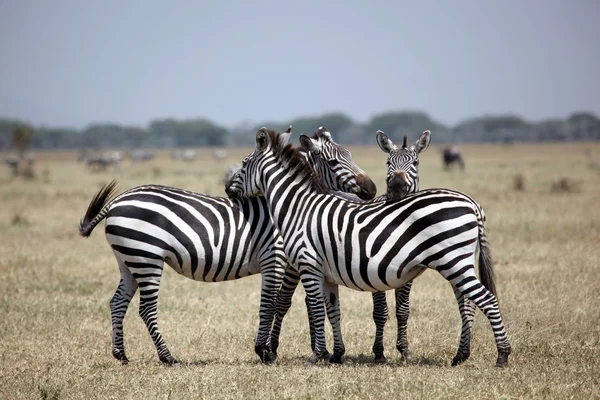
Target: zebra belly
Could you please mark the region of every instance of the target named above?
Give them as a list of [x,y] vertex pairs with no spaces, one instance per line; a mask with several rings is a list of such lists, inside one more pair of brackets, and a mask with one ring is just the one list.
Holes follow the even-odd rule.
[[117,257],[126,263],[130,262],[151,264],[161,268],[164,261],[180,274],[190,279],[208,282],[216,282],[236,279],[260,272],[260,265],[256,252],[251,251],[247,247],[245,252],[231,243],[222,243],[218,246],[212,246],[208,243],[193,242],[184,244],[169,232],[147,222],[123,217],[108,217],[106,224],[106,237]]

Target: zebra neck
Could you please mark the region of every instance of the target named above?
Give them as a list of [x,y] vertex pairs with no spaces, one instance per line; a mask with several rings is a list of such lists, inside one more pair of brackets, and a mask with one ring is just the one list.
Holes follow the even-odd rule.
[[287,166],[278,161],[277,165],[270,168],[265,168],[266,172],[264,176],[264,196],[267,200],[268,206],[274,225],[281,233],[284,238],[289,231],[295,227],[297,221],[291,221],[290,216],[294,215],[302,211],[311,197],[317,195],[318,191],[313,188],[314,182],[314,178],[312,174],[298,173],[297,168]]

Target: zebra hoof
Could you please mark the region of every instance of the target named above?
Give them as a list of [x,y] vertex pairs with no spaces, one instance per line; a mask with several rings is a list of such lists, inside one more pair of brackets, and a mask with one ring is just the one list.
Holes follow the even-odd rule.
[[501,368],[505,368],[509,366],[508,361],[509,352],[500,352],[498,355],[496,366]]
[[126,365],[130,362],[129,361],[124,352],[117,351],[113,351],[112,356],[116,359],[122,364],[120,365]]
[[171,356],[170,355],[168,356],[159,358],[162,363],[167,366],[178,367],[181,365],[179,361],[175,359]]
[[277,357],[275,353],[272,353],[270,349],[266,346],[255,346],[255,351],[256,353],[259,357],[262,362],[266,364],[270,364],[274,362]]
[[455,366],[459,365],[464,362],[468,360],[470,356],[470,353],[463,354],[463,353],[458,352],[453,359],[451,363],[451,366]]
[[400,353],[404,360],[408,361],[411,357],[411,352],[409,349],[407,344],[403,344],[405,345],[397,345],[396,347],[397,349]]
[[387,358],[382,354],[378,355],[376,355],[374,359],[374,363],[377,364],[383,364],[387,363]]
[[342,354],[337,354],[335,353],[329,357],[329,363],[332,364],[340,365],[343,364],[342,358]]
[[325,350],[322,354],[318,354],[314,352],[313,353],[306,363],[308,365],[315,365],[321,360],[329,360],[333,357],[332,356],[329,352]]
[[406,361],[410,360],[412,354],[411,354],[410,350],[406,349],[407,350],[401,351],[401,354],[404,360]]

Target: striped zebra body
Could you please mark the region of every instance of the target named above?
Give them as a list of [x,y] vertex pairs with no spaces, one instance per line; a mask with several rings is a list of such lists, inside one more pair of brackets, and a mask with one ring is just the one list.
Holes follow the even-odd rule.
[[[249,196],[264,193],[275,225],[283,239],[284,251],[290,263],[299,271],[303,285],[309,298],[315,333],[315,348],[309,362],[316,362],[326,355],[324,328],[324,304],[333,328],[334,352],[329,361],[340,362],[345,351],[340,328],[338,284],[357,290],[374,292],[400,288],[410,282],[428,268],[436,270],[453,285],[460,302],[469,300],[482,310],[490,322],[495,336],[498,352],[497,366],[507,365],[510,346],[496,298],[492,265],[485,234],[483,210],[475,201],[462,193],[442,189],[421,191],[407,196],[402,200],[371,203],[356,203],[332,195],[316,181],[314,175],[291,146],[286,146],[287,138],[261,128],[257,133],[255,151],[244,159],[243,167],[226,188],[228,195]],[[479,266],[481,281],[476,277],[474,267],[478,243],[482,253]]]
[[[273,324],[274,302],[288,264],[282,249],[282,239],[271,222],[265,198],[231,199],[201,194],[170,187],[155,185],[141,186],[127,191],[112,199],[116,184],[113,182],[102,189],[93,199],[80,226],[81,236],[89,236],[94,228],[102,219],[106,219],[105,234],[117,260],[121,274],[121,281],[110,303],[113,333],[113,356],[123,363],[127,363],[123,341],[123,318],[133,295],[140,289],[140,314],[146,325],[162,362],[170,365],[178,363],[172,356],[158,328],[157,321],[159,288],[164,261],[180,274],[194,280],[212,282],[236,279],[261,272],[262,276],[261,301],[259,316],[260,321],[254,349],[265,363],[273,360],[269,346],[269,332]],[[373,182],[353,163],[355,169],[331,170],[327,173],[344,175],[345,189],[356,192],[364,191],[364,182]],[[361,175],[358,180],[347,175]]]

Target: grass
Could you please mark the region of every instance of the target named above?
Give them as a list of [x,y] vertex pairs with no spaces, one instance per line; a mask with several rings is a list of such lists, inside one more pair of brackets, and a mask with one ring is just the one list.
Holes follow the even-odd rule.
[[[52,152],[39,154],[37,169],[46,173],[34,180],[12,180],[8,170],[0,170],[0,399],[121,398],[305,398],[458,398],[462,399],[505,398],[597,399],[600,392],[600,214],[597,203],[600,196],[600,170],[591,166],[586,152],[600,153],[600,143],[499,146],[495,145],[463,145],[467,170],[443,172],[439,149],[433,146],[421,156],[421,188],[448,187],[473,195],[485,208],[488,219],[488,233],[495,259],[501,308],[513,346],[509,369],[495,369],[496,352],[490,326],[480,312],[476,314],[471,360],[458,367],[448,367],[458,344],[460,321],[453,295],[447,283],[438,274],[428,271],[413,284],[408,336],[414,359],[405,364],[395,349],[396,318],[389,318],[385,336],[387,366],[374,365],[370,360],[374,332],[370,294],[341,288],[342,326],[347,349],[344,366],[304,366],[310,352],[303,289],[299,289],[282,331],[279,365],[261,366],[252,349],[257,326],[260,278],[256,276],[219,284],[198,283],[182,277],[167,267],[161,284],[159,326],[174,356],[186,363],[179,369],[161,366],[145,326],[139,317],[137,295],[125,319],[125,342],[131,363],[123,368],[111,356],[111,333],[108,303],[119,280],[117,265],[99,227],[88,240],[78,236],[76,227],[90,200],[102,184],[116,177],[122,190],[144,183],[166,184],[223,196],[221,179],[230,163],[238,162],[249,149],[233,149],[225,162],[215,163],[209,150],[203,150],[195,163],[172,162],[165,152],[148,164],[125,163],[119,168],[93,174],[76,162],[76,153]],[[351,148],[356,160],[376,182],[380,193],[384,190],[385,155],[376,148]],[[552,183],[564,177],[577,184],[578,191],[552,192]],[[514,190],[514,177],[521,173],[527,184],[527,191]],[[391,292],[387,302],[393,304]]]

